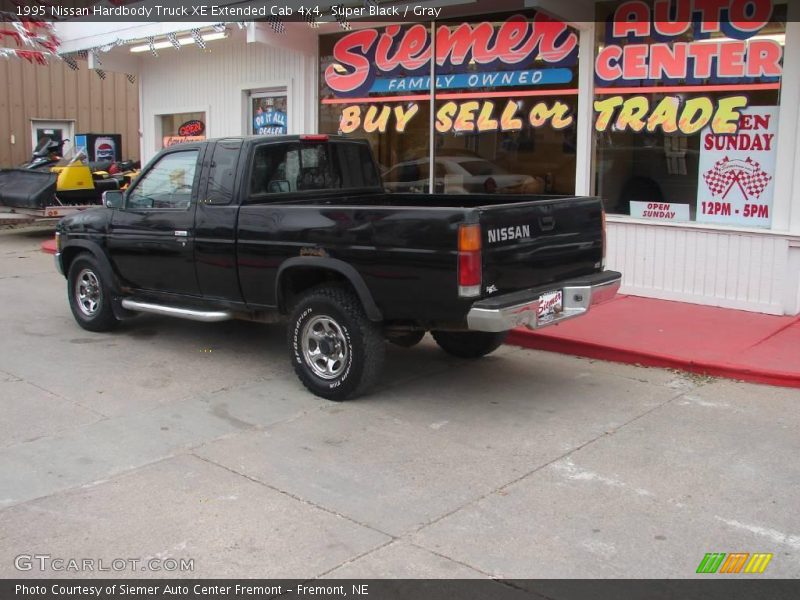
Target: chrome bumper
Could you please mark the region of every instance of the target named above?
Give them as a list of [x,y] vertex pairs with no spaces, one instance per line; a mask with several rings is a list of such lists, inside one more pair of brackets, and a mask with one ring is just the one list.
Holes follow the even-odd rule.
[[[618,292],[621,282],[621,274],[613,271],[605,271],[588,277],[568,281],[556,282],[545,287],[484,300],[474,303],[467,315],[467,325],[470,330],[492,332],[506,331],[521,326],[534,329],[558,323],[585,314],[591,306],[610,299]],[[560,311],[542,320],[538,316],[541,294],[562,289],[562,307]]]
[[60,275],[64,275],[64,273],[61,261],[61,253],[57,252],[54,254],[54,258],[56,269]]

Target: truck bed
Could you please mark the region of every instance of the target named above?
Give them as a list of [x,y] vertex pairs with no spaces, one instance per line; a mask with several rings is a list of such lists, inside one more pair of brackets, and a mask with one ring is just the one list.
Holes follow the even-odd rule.
[[[480,223],[482,231],[482,262],[483,278],[480,298],[544,286],[551,282],[587,275],[602,270],[602,204],[599,198],[543,195],[489,195],[401,194],[367,192],[349,195],[325,194],[284,202],[245,204],[239,209],[238,258],[243,295],[248,301],[269,304],[275,301],[262,268],[299,254],[318,251],[327,258],[338,259],[354,266],[372,289],[379,307],[390,309],[389,319],[410,319],[420,314],[420,302],[426,303],[423,312],[435,319],[465,313],[472,300],[459,298],[457,289],[458,227],[464,223]],[[419,290],[426,290],[425,298],[419,297]]]

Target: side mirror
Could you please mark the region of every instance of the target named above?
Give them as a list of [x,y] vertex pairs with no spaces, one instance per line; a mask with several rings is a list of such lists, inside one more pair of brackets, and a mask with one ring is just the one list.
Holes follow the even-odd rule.
[[115,209],[122,208],[124,200],[124,195],[122,191],[118,190],[110,190],[102,192],[102,197],[103,205],[107,208]]
[[269,193],[286,193],[290,192],[290,185],[288,180],[275,180],[270,182],[269,189]]

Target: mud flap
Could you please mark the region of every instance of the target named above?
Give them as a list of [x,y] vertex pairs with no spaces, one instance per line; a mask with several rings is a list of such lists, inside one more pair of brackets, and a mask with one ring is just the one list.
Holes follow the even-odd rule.
[[36,209],[40,210],[54,203],[57,178],[57,174],[47,171],[40,171],[21,169],[0,169],[0,205],[13,208]]

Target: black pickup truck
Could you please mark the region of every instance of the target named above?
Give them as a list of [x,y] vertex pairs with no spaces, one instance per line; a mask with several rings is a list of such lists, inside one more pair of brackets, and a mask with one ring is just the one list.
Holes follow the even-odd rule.
[[57,227],[56,267],[67,277],[69,305],[78,324],[89,331],[109,331],[122,319],[144,312],[209,322],[238,318],[266,322],[287,319],[290,362],[308,390],[330,400],[344,400],[362,393],[378,378],[387,340],[407,347],[416,344],[428,330],[443,351],[465,358],[478,358],[496,349],[514,326],[536,328],[586,313],[591,305],[614,296],[620,284],[620,273],[603,270],[605,237],[602,201],[591,197],[417,194],[386,193],[367,142],[333,136],[306,136],[230,138],[179,145],[160,151],[126,192],[105,192],[104,206],[62,219]]

